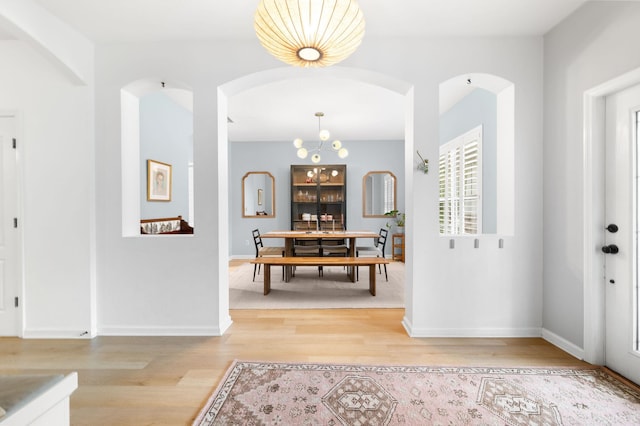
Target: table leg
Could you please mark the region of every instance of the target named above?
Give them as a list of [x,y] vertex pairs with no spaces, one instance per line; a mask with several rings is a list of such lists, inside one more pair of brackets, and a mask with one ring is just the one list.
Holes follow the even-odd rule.
[[270,291],[271,271],[271,265],[269,264],[264,264],[264,295],[268,295]]
[[376,273],[375,264],[371,264],[370,266],[369,264],[369,272],[370,280],[369,278],[370,292],[373,297],[374,296],[376,295]]
[[[293,250],[293,238],[285,238],[285,257],[291,257],[294,255]],[[284,280],[285,282],[289,282],[293,274],[292,272],[294,267],[290,266],[285,266],[285,275]]]
[[[348,250],[349,257],[355,257],[356,238],[349,238],[349,252]],[[347,268],[348,274],[349,277],[351,282],[356,282],[356,267],[352,266],[348,266]]]

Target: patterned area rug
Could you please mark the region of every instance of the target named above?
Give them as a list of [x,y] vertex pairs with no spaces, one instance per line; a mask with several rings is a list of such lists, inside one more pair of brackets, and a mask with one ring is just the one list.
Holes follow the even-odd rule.
[[319,276],[317,267],[303,267],[297,268],[295,277],[289,282],[282,281],[281,268],[272,267],[272,291],[268,296],[263,296],[263,272],[256,276],[255,282],[252,281],[253,265],[247,263],[233,269],[229,276],[229,309],[315,309],[338,308],[404,308],[404,264],[400,262],[392,262],[387,266],[388,274],[388,281],[385,280],[384,272],[376,274],[376,297],[369,294],[369,277],[368,268],[360,268],[359,279],[356,283],[350,282],[343,267],[325,267],[323,276]]
[[228,370],[223,380],[193,424],[204,425],[396,425],[640,425],[640,392],[602,369],[544,368],[488,368],[383,366],[265,363],[236,361]]

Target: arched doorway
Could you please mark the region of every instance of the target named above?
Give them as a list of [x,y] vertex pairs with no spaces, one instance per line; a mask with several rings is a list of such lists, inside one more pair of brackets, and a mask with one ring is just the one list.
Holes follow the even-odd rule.
[[[228,257],[221,253],[229,254],[229,218],[228,201],[230,196],[229,167],[228,161],[229,141],[229,126],[234,125],[229,123],[229,102],[232,97],[246,91],[270,83],[301,78],[300,70],[292,68],[280,68],[249,75],[229,82],[219,87],[218,96],[218,186],[219,195],[218,214],[219,234],[218,238],[220,255],[218,268],[219,296],[221,313],[228,312],[229,285],[228,280]],[[402,109],[404,136],[404,155],[406,188],[412,187],[408,180],[412,180],[414,145],[413,141],[412,120],[413,108],[412,85],[388,76],[362,70],[333,67],[329,69],[315,70],[305,70],[304,77],[341,79],[359,83],[366,83],[382,90],[390,91],[402,97]],[[405,284],[405,300],[410,301],[412,285],[409,278]],[[410,194],[409,190],[405,189],[405,200],[409,200]]]

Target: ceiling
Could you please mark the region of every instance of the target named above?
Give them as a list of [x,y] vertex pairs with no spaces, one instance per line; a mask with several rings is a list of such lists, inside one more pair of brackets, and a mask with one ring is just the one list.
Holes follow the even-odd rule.
[[[336,79],[304,78],[261,86],[235,96],[230,100],[229,115],[233,122],[230,126],[229,137],[232,141],[255,140],[291,140],[296,137],[313,137],[318,127],[315,111],[326,112],[322,123],[340,139],[404,139],[404,116],[401,96],[375,86]],[[212,40],[244,39],[257,41],[253,28],[253,15],[259,0],[33,0],[96,43],[129,41]],[[359,1],[366,21],[365,38],[387,37],[446,36],[520,36],[543,35],[588,0],[405,0],[383,1]],[[365,137],[355,129],[366,129],[370,133]],[[0,39],[4,31],[0,27]]]
[[[233,1],[211,0],[34,0],[95,42],[128,41],[150,41],[241,38],[254,39],[253,16],[259,0],[237,0]],[[582,4],[586,0],[402,0],[384,1],[364,0],[359,2],[366,20],[366,35],[374,37],[383,36],[426,36],[457,35],[480,36],[516,35],[542,35]]]

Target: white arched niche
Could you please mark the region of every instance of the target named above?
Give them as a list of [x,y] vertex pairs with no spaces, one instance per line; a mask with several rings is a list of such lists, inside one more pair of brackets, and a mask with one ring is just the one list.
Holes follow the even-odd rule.
[[[193,95],[190,89],[179,83],[148,78],[138,80],[127,85],[121,89],[121,125],[122,205],[122,235],[126,237],[140,236],[140,219],[156,217],[171,217],[180,215],[194,227],[193,196],[193,134]],[[180,137],[180,158],[175,160],[178,164],[174,163],[171,153],[150,154],[159,158],[152,158],[172,165],[173,178],[172,200],[168,202],[158,202],[154,205],[149,204],[148,212],[143,215],[147,203],[146,192],[146,158],[141,158],[142,149],[141,144],[146,138],[141,132],[141,100],[144,106],[146,99],[158,100],[182,112],[182,116],[190,117],[191,134]],[[186,128],[183,133],[188,132]]]
[[482,158],[483,166],[481,196],[485,202],[481,215],[488,224],[479,234],[495,234],[508,236],[514,234],[514,212],[515,206],[514,167],[515,91],[513,83],[499,76],[480,73],[470,73],[454,77],[440,84],[439,89],[440,131],[440,146],[456,137],[464,137],[465,133],[480,128],[485,132],[485,138],[492,142],[486,146],[486,154]]

